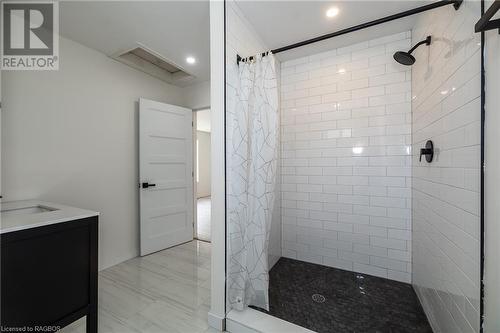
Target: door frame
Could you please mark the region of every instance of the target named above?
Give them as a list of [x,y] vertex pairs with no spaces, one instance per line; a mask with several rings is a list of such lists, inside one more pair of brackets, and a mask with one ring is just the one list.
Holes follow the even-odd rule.
[[193,239],[197,239],[198,220],[197,219],[197,186],[196,175],[198,171],[197,158],[197,110],[193,110],[193,117],[192,115],[193,123],[193,128],[192,126],[193,131],[192,136],[193,134],[193,150],[192,148],[193,156],[193,178],[192,176],[193,184]]

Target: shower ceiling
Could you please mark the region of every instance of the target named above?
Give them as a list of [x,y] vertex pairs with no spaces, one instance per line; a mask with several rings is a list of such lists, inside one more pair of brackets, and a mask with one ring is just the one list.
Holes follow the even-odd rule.
[[[435,1],[338,1],[334,2],[316,1],[257,1],[237,0],[238,6],[244,15],[262,38],[264,43],[270,48],[276,48],[373,20],[434,2]],[[330,40],[281,53],[277,56],[280,60],[284,61],[328,50],[403,31],[411,30],[418,15],[414,15],[388,23],[334,38]],[[339,14],[333,18],[327,18],[324,13],[333,5],[339,8]]]

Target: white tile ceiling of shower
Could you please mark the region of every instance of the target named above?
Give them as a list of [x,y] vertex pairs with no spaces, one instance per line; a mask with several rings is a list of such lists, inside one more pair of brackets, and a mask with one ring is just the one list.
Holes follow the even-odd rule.
[[283,229],[283,256],[406,282],[411,280],[411,91],[411,68],[396,64],[392,57],[394,51],[410,49],[411,32],[404,32],[311,56],[285,62],[281,64],[282,215]]

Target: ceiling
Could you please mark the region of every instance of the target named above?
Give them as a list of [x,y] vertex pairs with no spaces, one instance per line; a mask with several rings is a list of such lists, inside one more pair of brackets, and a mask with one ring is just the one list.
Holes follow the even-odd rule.
[[197,128],[198,131],[211,132],[211,130],[210,109],[205,109],[207,110],[201,110],[196,112],[196,116]]
[[[263,1],[236,0],[241,11],[260,36],[263,42],[271,49],[277,48],[329,33],[394,14],[433,2],[433,1],[408,0],[394,1]],[[296,49],[283,52],[278,54],[278,58],[283,61],[292,59],[364,41],[394,33],[411,30],[418,16],[414,15],[409,17],[344,35]],[[332,18],[327,18],[325,14],[328,9],[334,6],[339,8],[339,14]]]
[[[172,62],[186,72],[196,77],[186,82],[175,83],[182,86],[209,80],[210,73],[209,50],[210,43],[209,28],[209,1],[68,1],[60,2],[60,32],[63,36],[110,56],[119,52],[125,51],[135,47],[137,42],[142,44]],[[189,56],[196,57],[196,63],[192,65],[187,64],[185,59]]]

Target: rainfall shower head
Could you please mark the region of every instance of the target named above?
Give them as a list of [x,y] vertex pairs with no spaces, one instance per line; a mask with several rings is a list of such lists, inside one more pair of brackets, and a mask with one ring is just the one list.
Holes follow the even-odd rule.
[[414,64],[416,60],[409,52],[407,52],[399,51],[395,53],[393,57],[398,63],[409,66]]
[[416,60],[414,56],[410,54],[417,48],[417,47],[423,44],[430,45],[431,43],[431,36],[428,36],[426,39],[418,43],[407,52],[401,51],[396,52],[393,56],[393,57],[398,63],[409,66],[414,64]]

